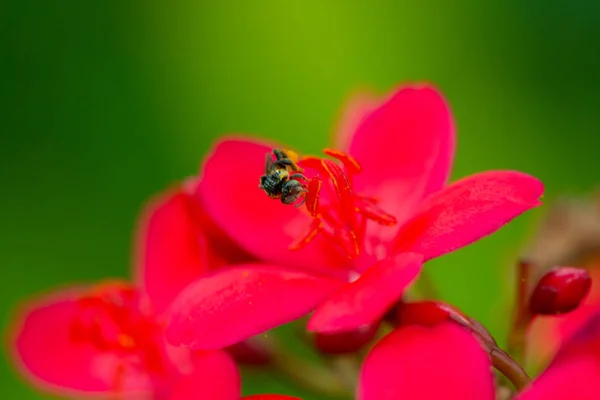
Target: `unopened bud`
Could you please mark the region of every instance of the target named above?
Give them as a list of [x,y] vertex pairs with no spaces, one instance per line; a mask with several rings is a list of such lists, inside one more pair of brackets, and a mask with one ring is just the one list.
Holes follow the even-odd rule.
[[259,343],[251,342],[247,340],[230,346],[225,349],[235,360],[241,364],[248,365],[268,365],[272,361],[270,352],[267,348]]
[[457,322],[463,325],[468,325],[469,323],[466,317],[459,311],[453,307],[443,302],[429,301],[423,301],[400,304],[397,308],[396,321],[398,325],[402,325],[417,324],[427,326],[432,326],[447,321],[452,321]]
[[583,269],[571,267],[555,267],[547,272],[540,280],[532,293],[529,304],[530,310],[533,314],[548,315],[557,315],[567,313],[573,311],[581,304],[588,294],[590,290],[592,281],[588,272]]
[[321,333],[316,333],[314,336],[314,346],[323,354],[328,354],[332,355],[337,354],[346,354],[353,353],[359,350],[369,343],[375,336],[378,330],[379,324],[366,325],[358,329],[352,331],[329,334]]
[[301,398],[284,395],[274,394],[257,394],[259,395],[254,395],[243,397],[242,400],[302,400],[300,399]]
[[491,349],[497,346],[495,340],[486,328],[476,320],[467,316],[461,311],[455,307],[442,302],[428,300],[408,303],[402,303],[397,306],[395,324],[398,326],[416,324],[430,327],[445,322],[451,322],[461,326],[473,333],[483,346],[485,348]]

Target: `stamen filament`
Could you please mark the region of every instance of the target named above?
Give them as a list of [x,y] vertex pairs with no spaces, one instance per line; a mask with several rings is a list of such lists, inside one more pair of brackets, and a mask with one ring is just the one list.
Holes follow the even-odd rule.
[[[317,173],[306,181],[299,179],[305,190],[303,201],[313,220],[306,233],[289,247],[294,251],[303,247],[309,243],[320,233],[328,240],[340,247],[347,256],[352,259],[358,257],[364,246],[366,227],[368,219],[383,226],[392,226],[397,223],[396,218],[377,206],[377,199],[366,197],[354,193],[352,176],[361,172],[361,166],[354,158],[340,151],[331,149],[324,149],[324,153],[338,161],[310,156],[298,160],[298,166],[303,170],[312,170]],[[325,204],[321,201],[323,186],[326,186],[327,194]]]
[[341,161],[349,176],[350,175],[355,175],[361,172],[362,169],[360,165],[357,160],[350,156],[338,150],[330,149],[323,149],[323,153],[327,155],[337,159]]
[[288,247],[291,250],[297,250],[305,246],[311,242],[317,235],[321,230],[323,226],[320,218],[314,218],[312,221],[307,233],[298,240]]

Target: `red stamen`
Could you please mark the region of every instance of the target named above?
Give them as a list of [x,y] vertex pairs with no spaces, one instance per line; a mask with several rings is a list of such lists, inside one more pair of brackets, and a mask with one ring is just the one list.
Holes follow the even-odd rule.
[[357,196],[363,200],[363,201],[368,202],[375,205],[378,204],[379,204],[380,200],[379,198],[369,196],[359,195]]
[[355,213],[354,198],[347,177],[339,166],[330,160],[324,159],[322,162],[325,169],[333,184],[339,202],[340,210],[341,211],[343,220],[349,224],[351,228],[354,228],[356,215]]
[[334,229],[342,229],[344,224],[337,219],[336,210],[331,205],[327,205],[329,206],[320,207],[320,216],[324,223],[325,223],[330,227]]
[[361,198],[358,198],[356,204],[356,209],[367,218],[382,225],[388,226],[392,226],[396,225],[397,221],[395,216],[384,211],[371,202],[365,200]]
[[359,255],[360,249],[359,242],[357,237],[354,231],[346,229],[341,229],[334,232],[335,236],[342,247],[347,256],[351,259],[355,258]]
[[314,218],[312,221],[308,231],[305,235],[288,247],[291,250],[297,250],[305,246],[313,240],[322,228],[322,221],[318,218]]
[[322,186],[322,180],[318,177],[314,177],[309,183],[307,189],[308,191],[305,197],[307,208],[313,217],[317,216],[318,208],[319,204],[318,203],[320,191]]
[[[300,181],[305,191],[302,198],[294,205],[298,207],[305,204],[313,220],[306,233],[298,240],[291,245],[290,249],[295,250],[303,247],[313,240],[319,233],[336,245],[340,247],[349,258],[356,258],[362,249],[365,236],[367,221],[370,220],[385,226],[391,226],[397,223],[396,218],[377,206],[377,199],[359,195],[353,192],[353,186],[352,177],[361,172],[361,165],[349,155],[335,149],[323,149],[324,154],[337,160],[325,159],[312,156],[306,157],[297,161],[297,165],[304,170],[312,170],[313,174],[308,174],[309,179],[298,176],[291,178]],[[326,196],[320,195],[325,185]]]
[[299,166],[304,169],[312,169],[317,170],[320,174],[324,174],[325,172],[322,165],[322,159],[317,157],[312,156],[309,156],[302,158],[298,163]]
[[71,326],[72,341],[94,346],[98,351],[115,354],[123,359],[114,372],[115,390],[119,390],[119,383],[124,370],[128,368],[136,368],[148,372],[159,374],[165,372],[165,360],[161,349],[162,343],[162,325],[150,310],[148,299],[133,287],[120,282],[98,285],[77,301],[79,311]]
[[323,152],[327,155],[337,159],[342,162],[348,174],[356,175],[356,174],[360,173],[362,169],[358,161],[349,155],[342,152],[338,150],[330,149],[324,149]]

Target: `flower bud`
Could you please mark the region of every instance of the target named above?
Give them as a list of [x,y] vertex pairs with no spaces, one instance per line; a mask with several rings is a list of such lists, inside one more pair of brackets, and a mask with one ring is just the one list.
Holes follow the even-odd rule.
[[271,354],[267,348],[259,343],[252,342],[247,340],[230,346],[225,349],[238,363],[246,365],[268,365],[272,360]]
[[460,323],[464,325],[468,325],[467,319],[461,312],[449,305],[441,302],[426,300],[428,301],[421,301],[401,304],[397,306],[396,321],[397,325],[402,325],[417,324],[427,326],[432,326],[445,321],[452,320]]
[[316,333],[314,336],[314,346],[323,354],[335,355],[352,353],[359,350],[370,342],[375,336],[378,330],[379,324],[375,323],[376,324],[367,325],[352,331],[329,334],[321,333]]
[[531,295],[529,304],[530,310],[533,314],[550,315],[557,315],[567,313],[573,311],[581,304],[588,294],[590,290],[592,281],[588,272],[583,269],[571,267],[555,267],[547,272],[540,280]]
[[300,399],[301,398],[284,395],[274,394],[257,394],[259,395],[254,395],[243,397],[242,400],[302,400]]

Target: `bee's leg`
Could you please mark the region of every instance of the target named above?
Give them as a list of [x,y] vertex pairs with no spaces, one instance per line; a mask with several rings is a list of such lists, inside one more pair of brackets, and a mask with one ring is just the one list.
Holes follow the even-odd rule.
[[297,165],[288,155],[284,150],[278,149],[273,149],[272,153],[275,155],[276,161],[273,163],[278,166],[289,167],[294,171],[299,171],[300,169]]
[[284,151],[280,149],[273,149],[272,152],[274,154],[277,161],[284,159],[288,159],[289,158],[285,152],[286,151]]
[[306,182],[308,182],[308,178],[306,178],[303,174],[299,173],[295,173],[289,176],[290,179],[302,180]]
[[301,193],[300,194],[299,201],[297,201],[294,205],[295,208],[298,208],[305,204],[306,200],[307,200],[307,196],[309,192],[305,185],[304,187],[303,185],[303,189]]
[[264,185],[267,179],[267,178],[264,174],[260,179],[260,183],[258,187],[260,189],[265,189]]

